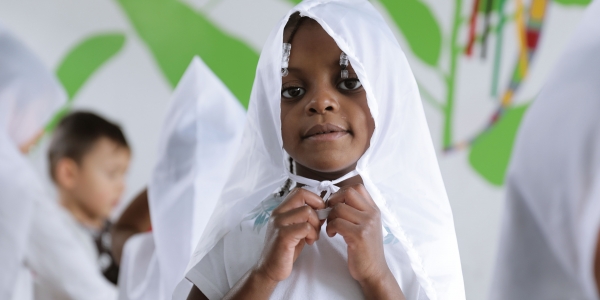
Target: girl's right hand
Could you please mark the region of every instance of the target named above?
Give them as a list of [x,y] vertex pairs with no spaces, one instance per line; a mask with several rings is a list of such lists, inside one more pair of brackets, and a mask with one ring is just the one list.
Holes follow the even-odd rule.
[[313,193],[301,188],[295,188],[290,192],[286,198],[272,213],[270,217],[265,240],[265,244],[262,253],[255,270],[261,273],[276,282],[286,279],[291,273],[293,265],[306,243],[311,245],[319,238],[322,221],[320,221],[315,210],[325,208],[325,204],[321,197]]

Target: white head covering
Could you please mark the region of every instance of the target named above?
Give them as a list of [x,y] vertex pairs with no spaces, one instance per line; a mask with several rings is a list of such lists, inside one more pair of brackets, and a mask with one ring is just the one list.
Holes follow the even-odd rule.
[[33,53],[17,40],[0,24],[0,127],[4,134],[8,134],[15,145],[21,145],[34,137],[41,130],[52,115],[67,99],[61,86],[53,75],[46,68]]
[[123,248],[119,271],[118,296],[118,300],[139,300],[166,299],[161,297],[160,291],[161,281],[159,266],[157,257],[154,237],[152,232],[147,232],[134,235],[128,239]]
[[28,49],[11,35],[0,24],[0,256],[2,263],[0,270],[0,299],[10,299],[15,285],[16,276],[23,262],[34,201],[43,191],[43,186],[32,167],[19,151],[19,146],[35,137],[52,115],[65,101],[65,94],[56,79]]
[[508,176],[507,202],[500,241],[500,246],[491,291],[491,299],[598,299],[593,272],[593,268],[597,237],[600,229],[600,17],[600,1],[594,1],[589,7],[564,54],[524,119],[514,150]]
[[368,102],[376,127],[369,148],[359,161],[357,169],[368,191],[380,208],[384,224],[402,243],[411,261],[412,268],[429,299],[464,299],[464,291],[459,256],[451,211],[437,163],[415,80],[404,54],[384,20],[367,0],[348,0],[344,1],[304,1],[289,12],[271,33],[262,51],[252,92],[244,134],[233,169],[213,214],[188,266],[188,270],[194,267],[229,230],[238,225],[244,216],[283,184],[288,177],[286,155],[282,148],[280,112],[281,92],[282,40],[283,30],[291,14],[297,11],[317,21],[347,55],[366,91]]
[[[199,57],[194,58],[180,81],[172,97],[159,142],[158,160],[149,184],[148,193],[155,253],[152,259],[142,253],[128,253],[131,272],[125,272],[123,279],[130,281],[122,287],[128,290],[126,298],[121,291],[121,299],[170,299],[176,286],[184,277],[186,266],[193,250],[199,239],[224,185],[240,141],[245,121],[245,111],[237,99],[205,64]],[[138,239],[139,248],[128,243],[128,248],[146,252],[153,252],[154,246],[149,248],[147,239]],[[149,282],[160,277],[158,287]],[[145,276],[146,280],[132,279],[140,275]],[[143,262],[159,265],[146,267]],[[147,272],[138,272],[141,268]]]

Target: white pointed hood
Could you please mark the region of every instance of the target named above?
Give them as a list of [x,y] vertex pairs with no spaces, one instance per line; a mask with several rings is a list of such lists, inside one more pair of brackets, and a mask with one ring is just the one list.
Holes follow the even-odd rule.
[[34,202],[44,195],[43,185],[27,159],[19,150],[19,146],[35,137],[44,127],[52,115],[67,99],[59,83],[34,54],[0,25],[0,256],[3,262],[0,271],[0,299],[10,299],[15,285],[16,275],[23,262]]
[[245,117],[244,108],[228,89],[200,58],[194,57],[176,88],[172,97],[159,140],[158,159],[148,187],[148,195],[152,225],[152,235],[138,238],[127,245],[128,252],[124,260],[125,268],[122,275],[127,282],[121,282],[121,299],[170,299],[176,286],[184,277],[185,269],[194,248],[211,214],[226,179],[241,138]]
[[508,174],[506,207],[491,291],[489,299],[599,299],[594,278],[594,258],[600,223],[600,1],[594,1],[588,8],[559,62],[552,72],[538,97],[529,109],[520,129]]
[[52,115],[66,100],[66,95],[60,84],[55,77],[31,51],[15,38],[0,23],[0,128],[2,128],[2,134],[8,134],[13,144],[20,145],[35,137],[38,132],[42,130]]
[[382,211],[384,225],[399,239],[411,260],[411,266],[429,299],[464,299],[464,288],[452,214],[438,166],[416,83],[403,51],[383,19],[367,0],[349,0],[345,1],[304,1],[291,10],[272,31],[262,51],[251,96],[245,131],[233,170],[212,216],[189,265],[188,270],[197,264],[225,234],[240,222],[242,217],[282,185],[287,178],[286,159],[282,146],[280,112],[281,88],[282,34],[290,15],[297,11],[317,21],[347,55],[367,93],[368,103],[376,126],[369,148],[358,163],[357,169],[368,191]]

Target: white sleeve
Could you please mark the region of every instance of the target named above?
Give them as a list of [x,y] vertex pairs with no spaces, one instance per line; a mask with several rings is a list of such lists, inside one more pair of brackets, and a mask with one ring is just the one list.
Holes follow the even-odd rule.
[[83,246],[76,238],[61,215],[60,209],[57,204],[47,199],[42,199],[34,202],[34,210],[29,237],[29,243],[25,259],[27,265],[34,272],[37,283],[44,288],[43,297],[48,299],[99,300],[111,300],[117,298],[117,289],[103,277],[95,261],[89,259]]
[[224,239],[221,239],[207,255],[187,273],[186,278],[199,288],[208,299],[222,299],[231,288],[228,282],[224,261]]

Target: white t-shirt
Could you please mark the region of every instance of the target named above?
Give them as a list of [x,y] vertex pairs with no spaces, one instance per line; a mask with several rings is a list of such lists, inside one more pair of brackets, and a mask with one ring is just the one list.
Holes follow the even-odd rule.
[[13,299],[24,300],[29,299],[33,296],[31,292],[35,282],[35,300],[47,299],[108,300],[117,298],[117,288],[104,278],[97,263],[97,254],[90,236],[84,230],[69,214],[57,204],[45,198],[34,203],[34,213],[29,233],[27,250],[23,267],[18,276],[16,291]]
[[[271,212],[275,208],[283,201],[284,197],[274,196],[263,201],[243,219],[241,223],[222,238],[210,252],[188,273],[187,278],[191,281],[210,299],[221,299],[258,260],[263,248],[268,220]],[[291,275],[285,280],[278,284],[270,298],[275,299],[364,299],[360,285],[351,276],[348,269],[347,256],[347,244],[339,234],[330,239],[325,232],[326,224],[323,224],[319,241],[311,245],[305,245],[294,265]],[[391,234],[384,238],[384,251],[390,269],[394,275],[407,299],[428,299],[418,283],[415,275],[410,266],[410,262],[402,246]]]
[[[68,226],[70,232],[77,240],[82,246],[85,250],[87,256],[89,260],[97,263],[98,259],[98,250],[93,237],[91,230],[87,228],[76,220],[74,216],[67,210],[63,207],[59,206],[60,215],[65,222]],[[100,268],[98,265],[98,269],[100,272]]]

